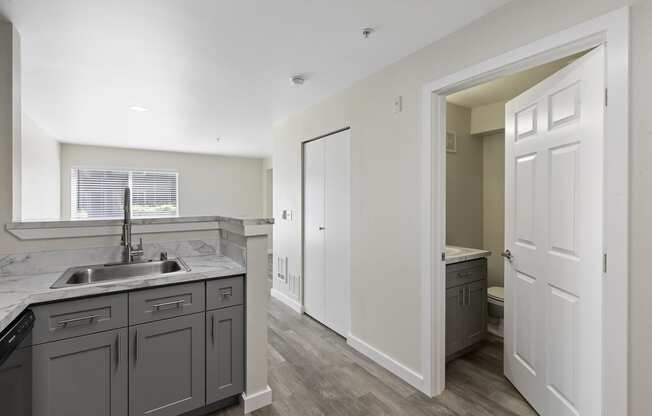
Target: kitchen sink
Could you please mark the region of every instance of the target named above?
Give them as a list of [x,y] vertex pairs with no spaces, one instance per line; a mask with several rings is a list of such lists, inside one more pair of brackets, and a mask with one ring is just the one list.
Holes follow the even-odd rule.
[[122,280],[137,277],[161,275],[177,272],[189,272],[190,268],[180,258],[175,259],[158,261],[148,261],[129,263],[123,263],[82,266],[70,268],[50,287],[54,289],[60,288],[97,283],[115,280]]

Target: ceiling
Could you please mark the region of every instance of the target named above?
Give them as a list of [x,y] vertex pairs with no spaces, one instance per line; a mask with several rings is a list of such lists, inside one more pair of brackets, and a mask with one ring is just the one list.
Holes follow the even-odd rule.
[[469,108],[472,108],[488,104],[510,100],[569,64],[587,52],[585,51],[542,65],[488,82],[459,92],[446,97],[448,102]]
[[[507,2],[502,0],[182,0],[0,0],[0,14],[14,23],[21,35],[22,43],[23,110],[43,128],[61,142],[177,151],[262,157],[272,153],[271,129],[273,122],[305,108],[446,35]],[[293,74],[304,74],[308,80],[303,87],[293,87],[288,80]],[[361,32],[368,25],[377,29],[366,41]],[[133,111],[130,106],[146,107],[149,111]]]

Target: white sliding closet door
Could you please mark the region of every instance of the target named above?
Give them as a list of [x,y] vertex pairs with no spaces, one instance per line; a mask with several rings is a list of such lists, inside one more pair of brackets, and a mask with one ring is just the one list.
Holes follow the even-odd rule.
[[350,131],[346,130],[305,144],[304,155],[304,305],[307,313],[343,336],[348,336],[350,310],[350,211],[351,203],[350,172]]

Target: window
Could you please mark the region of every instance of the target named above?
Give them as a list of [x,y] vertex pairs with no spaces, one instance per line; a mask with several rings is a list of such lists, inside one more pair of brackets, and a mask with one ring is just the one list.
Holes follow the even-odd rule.
[[123,205],[124,189],[128,186],[131,190],[131,212],[133,218],[151,218],[178,217],[178,172],[105,169],[83,168],[71,168],[71,219],[75,220],[94,219],[114,219],[123,217]]

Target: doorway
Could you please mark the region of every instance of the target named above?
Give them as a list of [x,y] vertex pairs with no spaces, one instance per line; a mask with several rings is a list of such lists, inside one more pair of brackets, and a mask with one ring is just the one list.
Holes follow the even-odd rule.
[[[435,396],[443,391],[445,375],[445,291],[446,287],[444,254],[446,225],[445,220],[445,142],[446,96],[477,85],[601,45],[605,45],[606,62],[605,78],[608,89],[609,106],[604,109],[604,158],[602,166],[609,166],[601,182],[604,186],[600,204],[604,210],[601,222],[604,255],[609,257],[609,267],[602,269],[597,283],[602,291],[601,335],[600,362],[592,368],[601,368],[602,380],[609,380],[609,388],[602,388],[599,398],[602,411],[611,414],[626,414],[627,398],[627,309],[617,305],[627,305],[627,285],[628,203],[627,199],[628,121],[627,105],[628,9],[621,9],[487,61],[425,86],[423,90],[424,112],[424,169],[426,179],[424,185],[424,219],[426,226],[423,233],[424,251],[423,279],[424,297],[424,390]],[[606,263],[600,255],[600,267]],[[588,372],[583,372],[580,377],[586,377]]]

